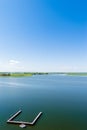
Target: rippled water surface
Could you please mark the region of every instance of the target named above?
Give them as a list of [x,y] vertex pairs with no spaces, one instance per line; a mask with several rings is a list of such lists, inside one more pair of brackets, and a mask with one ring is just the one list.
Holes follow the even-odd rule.
[[41,76],[24,77],[20,78],[0,78],[0,130],[19,130],[21,129],[18,125],[8,124],[6,122],[8,118],[16,112],[21,109],[22,113],[14,120],[32,121],[39,112],[42,111],[43,113],[41,117],[34,126],[28,126],[24,129],[29,130],[79,130],[87,130],[87,77],[73,76],[44,75],[45,76],[39,75]]

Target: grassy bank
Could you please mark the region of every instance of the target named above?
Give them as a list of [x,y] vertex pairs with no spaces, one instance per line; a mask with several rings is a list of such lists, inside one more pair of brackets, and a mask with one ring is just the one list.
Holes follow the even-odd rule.
[[18,73],[14,72],[16,73],[12,72],[14,73],[6,72],[1,72],[0,75],[0,77],[27,77],[35,75],[44,75],[49,73],[42,73],[34,72],[36,73],[30,72],[32,73],[28,72]]
[[52,72],[47,73],[43,72],[0,72],[0,77],[27,77],[35,75],[41,75],[54,74],[62,74],[60,75],[64,74],[62,75],[73,76],[87,76],[87,72],[83,73],[85,72],[81,73],[83,72],[56,72],[52,73],[54,72],[50,73]]
[[19,77],[28,76],[32,76],[32,74],[28,73],[24,74],[26,73],[0,73],[0,77]]
[[79,72],[78,73],[74,72],[72,73],[66,73],[67,75],[74,76],[87,76],[87,73],[83,73]]

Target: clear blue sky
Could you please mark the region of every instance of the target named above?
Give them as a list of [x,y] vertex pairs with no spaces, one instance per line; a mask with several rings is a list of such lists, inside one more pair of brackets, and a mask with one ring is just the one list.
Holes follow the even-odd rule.
[[82,71],[87,72],[87,1],[85,0],[1,0],[0,3],[0,71],[39,71],[58,72],[65,71],[63,72],[72,71]]

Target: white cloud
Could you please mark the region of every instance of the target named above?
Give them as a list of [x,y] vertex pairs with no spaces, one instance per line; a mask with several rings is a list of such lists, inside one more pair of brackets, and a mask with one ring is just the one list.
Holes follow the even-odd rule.
[[11,65],[15,65],[20,63],[20,61],[14,60],[9,60],[9,64]]

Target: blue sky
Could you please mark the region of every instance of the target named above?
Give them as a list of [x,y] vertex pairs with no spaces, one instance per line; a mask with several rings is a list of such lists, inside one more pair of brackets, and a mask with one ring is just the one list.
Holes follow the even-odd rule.
[[1,0],[0,3],[0,71],[25,71],[56,72],[68,72],[70,71],[75,72],[73,71],[82,72],[87,72],[87,1],[85,0],[30,0]]

